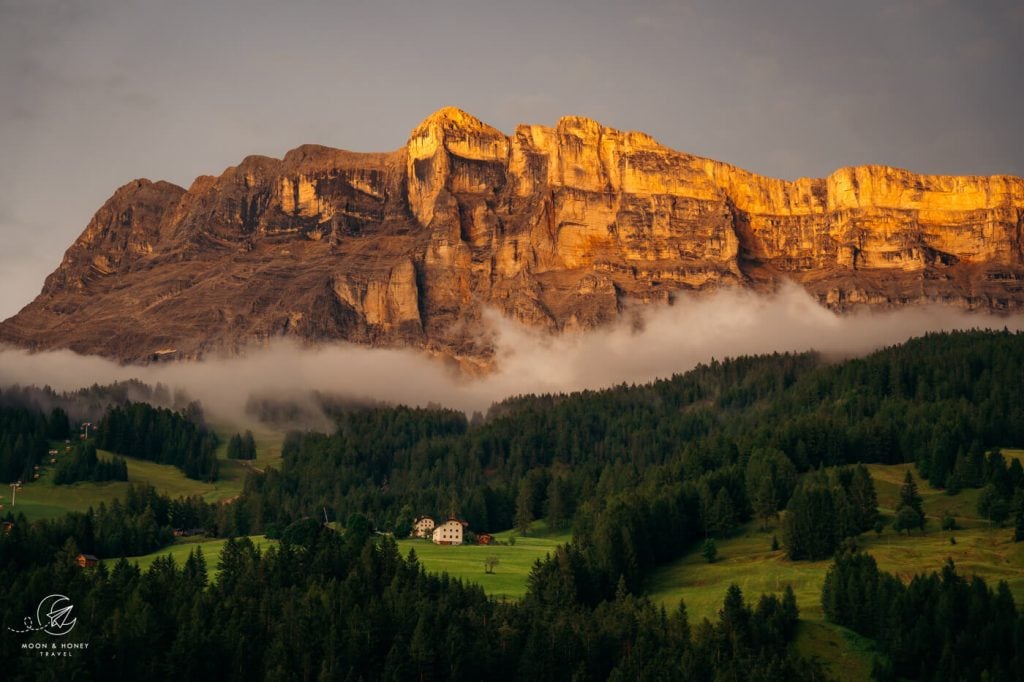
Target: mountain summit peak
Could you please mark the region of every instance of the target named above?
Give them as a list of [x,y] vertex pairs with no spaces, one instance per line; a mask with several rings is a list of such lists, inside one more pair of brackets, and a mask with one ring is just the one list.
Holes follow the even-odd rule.
[[435,111],[422,121],[413,131],[413,136],[431,129],[440,128],[447,130],[459,129],[480,130],[493,129],[474,116],[457,107],[451,106],[445,106]]

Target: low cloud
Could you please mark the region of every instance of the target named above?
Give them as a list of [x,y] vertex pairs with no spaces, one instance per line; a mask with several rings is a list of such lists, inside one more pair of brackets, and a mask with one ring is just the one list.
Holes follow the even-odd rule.
[[312,349],[284,340],[238,357],[149,366],[122,366],[107,360],[61,351],[31,354],[21,350],[0,350],[0,386],[19,384],[49,385],[60,391],[133,378],[152,384],[159,382],[200,400],[213,420],[241,424],[247,422],[246,405],[252,396],[284,400],[300,398],[316,391],[341,397],[417,405],[440,404],[466,411],[481,410],[510,395],[600,388],[624,382],[642,382],[685,371],[702,362],[740,355],[813,349],[834,357],[856,356],[931,331],[975,328],[1024,329],[1024,316],[994,316],[939,306],[910,307],[888,312],[864,312],[840,316],[822,307],[794,284],[769,297],[746,291],[726,290],[705,297],[683,298],[674,305],[629,308],[617,324],[589,332],[550,336],[493,314],[488,319],[496,334],[496,370],[482,378],[461,375],[445,364],[412,350],[375,349],[342,343]]

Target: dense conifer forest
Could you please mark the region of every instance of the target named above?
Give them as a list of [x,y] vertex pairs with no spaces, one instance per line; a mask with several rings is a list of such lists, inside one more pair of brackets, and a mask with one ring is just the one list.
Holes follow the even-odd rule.
[[54,473],[54,482],[59,485],[72,483],[80,481],[106,481],[111,480],[128,481],[126,461],[120,457],[115,457],[109,461],[101,460],[98,456],[96,446],[92,441],[82,444],[76,444],[71,453],[64,457],[57,463]]
[[122,405],[111,406],[98,424],[96,438],[96,447],[116,453],[176,466],[189,478],[207,481],[217,480],[218,468],[215,452],[217,441],[215,434],[204,426],[198,407],[193,407],[184,414],[164,408],[155,408],[145,403],[126,402]]
[[875,678],[886,680],[902,678],[929,680],[1018,680],[1024,678],[1024,617],[1016,606],[1005,582],[1001,582],[994,590],[979,578],[962,577],[950,560],[939,572],[915,576],[907,585],[891,574],[880,571],[871,555],[854,552],[838,555],[826,578],[822,598],[822,606],[828,619],[849,628],[878,642],[887,659],[876,666]]
[[68,438],[70,428],[67,414],[60,408],[54,408],[48,415],[39,410],[16,404],[4,404],[7,396],[0,392],[0,482],[7,483],[32,480],[35,468],[45,462],[48,454],[50,440],[64,440]]
[[[0,538],[0,596],[15,615],[33,609],[31,585],[61,584],[89,616],[87,631],[94,653],[46,669],[134,678],[249,679],[820,679],[822,671],[791,653],[797,609],[791,592],[765,597],[728,590],[717,622],[690,623],[683,606],[665,613],[643,597],[650,570],[752,521],[766,525],[781,514],[784,543],[792,560],[837,557],[822,600],[827,617],[884,643],[876,674],[942,679],[1020,679],[1021,619],[1006,588],[957,576],[951,567],[906,585],[879,572],[845,540],[879,524],[876,491],[862,463],[914,463],[929,485],[951,493],[981,487],[986,518],[1015,526],[999,531],[1024,540],[1024,471],[997,451],[1024,442],[1024,334],[968,332],[932,335],[855,360],[832,362],[812,353],[715,361],[664,381],[579,394],[513,397],[475,418],[443,409],[348,406],[333,413],[338,429],[330,434],[292,432],[285,439],[280,467],[249,474],[242,497],[223,505],[168,499],[140,486],[125,501],[54,521],[31,523],[9,516],[13,528]],[[572,540],[534,567],[523,602],[499,603],[472,586],[425,574],[414,557],[402,558],[388,535],[406,536],[413,517],[459,515],[479,531],[501,530],[545,519],[552,528],[572,528]],[[181,567],[163,559],[143,574],[126,563],[81,571],[71,560],[80,550],[111,558],[143,552],[170,542],[171,528],[197,526],[223,538],[265,532],[283,540],[262,554],[246,540],[231,542],[215,582],[198,553]],[[161,411],[129,405],[111,409],[96,441],[123,453],[159,451],[168,437],[192,432]],[[1006,626],[988,643],[999,651],[976,652],[956,627],[938,632],[950,619]],[[0,655],[16,679],[33,679],[42,663],[18,655],[16,636],[0,634]],[[905,484],[896,521],[911,529],[923,521],[916,491]],[[934,661],[915,663],[926,641],[936,641]],[[323,511],[344,530],[319,525]]]

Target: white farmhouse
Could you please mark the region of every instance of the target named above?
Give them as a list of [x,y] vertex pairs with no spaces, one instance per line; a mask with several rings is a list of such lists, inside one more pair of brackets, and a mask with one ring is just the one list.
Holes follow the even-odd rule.
[[435,528],[435,522],[430,516],[424,516],[414,520],[413,525],[412,536],[418,538],[423,538],[430,537]]
[[468,526],[468,522],[457,519],[450,519],[438,526],[433,530],[432,539],[433,543],[444,545],[461,545],[463,542],[464,531]]

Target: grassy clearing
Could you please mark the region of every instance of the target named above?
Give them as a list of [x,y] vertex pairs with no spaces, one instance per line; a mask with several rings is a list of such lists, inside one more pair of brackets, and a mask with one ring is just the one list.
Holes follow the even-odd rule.
[[709,565],[701,555],[699,547],[679,560],[655,570],[647,583],[648,591],[653,600],[663,603],[668,608],[674,608],[682,598],[685,602],[692,622],[697,622],[706,617],[714,621],[722,604],[727,588],[732,584],[739,585],[748,601],[755,601],[760,594],[781,592],[787,583],[793,587],[803,617],[810,615],[820,617],[819,599],[825,571],[830,562],[792,562],[787,559],[783,550],[771,551],[771,533],[762,533],[751,528],[743,534],[729,538],[717,540],[718,560]]
[[[413,549],[426,571],[433,573],[447,573],[453,577],[481,585],[488,594],[500,599],[519,599],[526,593],[527,579],[535,561],[543,558],[557,547],[570,539],[570,533],[549,533],[543,523],[536,523],[528,536],[524,536],[515,531],[507,531],[494,535],[502,544],[515,537],[515,545],[506,544],[486,546],[475,545],[441,546],[422,539],[403,539],[398,541],[399,550],[405,556]],[[173,545],[142,556],[128,558],[145,571],[159,557],[171,555],[180,566],[195,547],[201,547],[212,579],[217,575],[216,567],[226,539],[178,538]],[[491,575],[484,572],[484,559],[489,556],[498,557],[499,563]],[[260,535],[249,538],[263,550],[277,542]],[[110,567],[117,560],[108,559],[103,561]]]
[[[190,479],[174,466],[155,463],[125,456],[129,480],[125,482],[82,482],[66,485],[56,485],[52,483],[52,472],[45,472],[39,480],[25,484],[18,493],[14,509],[25,514],[28,519],[56,517],[70,511],[84,511],[89,507],[124,496],[129,486],[134,483],[147,483],[154,486],[158,491],[171,497],[188,496],[200,496],[208,502],[216,502],[236,496],[241,492],[244,479],[244,469],[236,462],[222,462],[222,477],[215,483],[207,483]],[[111,453],[99,451],[100,458],[111,458]]]
[[840,680],[870,680],[873,661],[876,654],[876,648],[874,642],[838,625],[821,621],[802,620],[799,624],[795,645],[796,651],[805,658],[820,662],[830,678]]
[[281,432],[272,430],[264,426],[258,426],[251,429],[255,438],[257,456],[255,460],[248,461],[234,460],[228,460],[226,455],[228,443],[231,436],[237,432],[244,432],[244,428],[240,429],[228,424],[213,424],[212,426],[217,434],[220,441],[216,454],[221,466],[221,472],[225,472],[225,466],[241,468],[244,477],[245,468],[250,466],[259,470],[280,465],[281,457],[281,450],[285,434]]
[[[778,593],[789,583],[795,592],[803,621],[797,647],[808,655],[818,656],[840,679],[868,679],[872,655],[870,643],[854,633],[824,622],[820,604],[821,590],[830,561],[794,562],[787,559],[783,550],[771,551],[772,531],[763,532],[750,523],[736,535],[716,541],[719,559],[713,564],[706,563],[698,547],[678,561],[655,570],[647,584],[651,599],[673,609],[681,598],[685,600],[692,622],[705,618],[714,619],[730,584],[738,584],[749,601],[755,601],[763,593]],[[993,528],[974,511],[979,491],[971,490],[952,496],[928,488],[926,483],[917,479],[928,521],[926,534],[897,535],[887,526],[880,536],[872,531],[859,536],[858,544],[874,556],[880,568],[908,580],[915,574],[939,570],[950,557],[962,575],[977,574],[993,585],[997,580],[1006,580],[1018,604],[1024,603],[1024,543],[1012,543],[1010,528]],[[881,511],[891,515],[898,499],[899,488],[910,465],[882,466],[868,466],[875,481]],[[945,513],[952,513],[963,528],[955,531],[940,531],[940,522]],[[955,537],[956,545],[950,543],[950,537]]]
[[[176,467],[125,456],[128,470],[128,482],[86,482],[57,486],[52,483],[52,473],[44,466],[40,479],[24,485],[17,495],[14,511],[24,513],[29,520],[58,517],[70,511],[81,511],[124,496],[131,483],[149,483],[161,493],[174,498],[181,496],[199,496],[208,502],[220,502],[234,498],[242,492],[245,478],[251,467],[260,470],[279,464],[283,434],[267,430],[255,432],[258,457],[252,463],[226,459],[227,440],[234,431],[218,429],[218,436],[222,440],[217,452],[220,468],[219,479],[213,484],[189,479]],[[9,510],[10,490],[0,490],[0,502]],[[101,458],[111,458],[112,454],[102,450],[98,453]]]
[[[203,537],[194,538],[179,538],[171,545],[146,555],[127,558],[130,562],[135,563],[143,571],[147,570],[157,558],[171,555],[180,567],[195,548],[200,547],[207,565],[209,576],[211,580],[215,579],[218,573],[217,566],[227,539],[211,539]],[[262,535],[248,536],[259,549],[264,550],[276,543]],[[102,561],[110,569],[117,559],[107,559]]]
[[[658,569],[652,575],[647,587],[653,599],[673,608],[683,598],[693,619],[714,618],[729,585],[737,583],[749,600],[755,600],[760,594],[779,592],[788,584],[793,587],[803,618],[821,619],[820,596],[825,574],[831,562],[790,561],[782,550],[771,551],[771,533],[761,532],[750,526],[737,536],[716,541],[719,559],[713,564],[706,563],[698,548],[678,561]],[[880,568],[908,580],[915,574],[939,570],[947,558],[952,558],[961,574],[976,574],[991,582],[1006,580],[1018,603],[1024,603],[1024,544],[1011,542],[1011,530],[979,527],[950,532],[939,532],[934,526],[924,534],[898,535],[887,528],[880,537],[873,532],[861,535],[858,544],[874,556]],[[956,537],[956,545],[950,543],[950,536]]]
[[[435,545],[428,540],[420,539],[403,539],[398,542],[401,553],[406,556],[410,550],[414,550],[420,562],[429,573],[447,573],[451,576],[481,585],[486,593],[497,598],[517,599],[525,595],[527,588],[527,579],[535,561],[553,552],[556,547],[569,541],[570,533],[549,533],[543,524],[538,523],[533,526],[529,535],[524,536],[515,531],[507,531],[494,535],[501,542],[508,542],[509,538],[515,537],[515,545],[499,545],[483,546],[477,545],[447,546]],[[500,563],[495,567],[493,575],[484,572],[484,559],[489,556],[497,557]]]
[[1005,448],[1000,450],[1007,460],[1016,459],[1020,461],[1024,464],[1024,449]]
[[875,482],[880,512],[890,519],[894,517],[899,498],[899,491],[903,483],[906,472],[910,472],[915,480],[922,499],[930,530],[940,529],[942,520],[946,514],[954,516],[960,526],[966,528],[987,527],[989,523],[978,515],[976,508],[980,493],[980,489],[969,489],[952,496],[943,491],[931,488],[928,483],[919,476],[914,465],[910,464],[890,465],[873,465],[866,465]]

